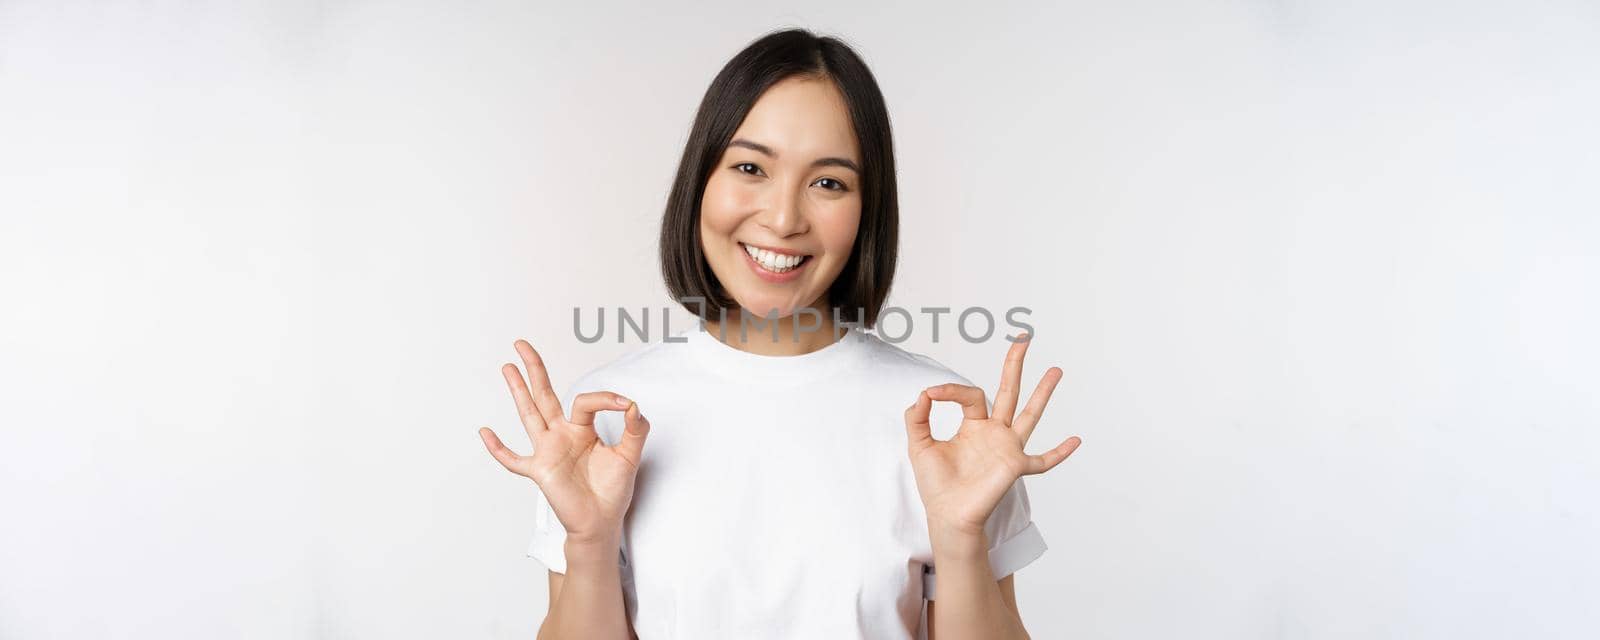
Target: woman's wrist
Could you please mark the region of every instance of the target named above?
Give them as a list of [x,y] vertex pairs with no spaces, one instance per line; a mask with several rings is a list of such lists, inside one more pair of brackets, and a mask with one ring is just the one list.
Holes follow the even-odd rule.
[[620,548],[620,537],[599,539],[583,538],[576,539],[569,537],[564,544],[564,554],[569,567],[573,565],[590,566],[605,568],[617,566]]
[[987,558],[987,536],[981,528],[976,530],[963,526],[953,526],[930,520],[928,526],[930,543],[936,556],[945,556],[952,560],[979,558]]
[[983,523],[966,522],[953,518],[942,517],[938,514],[928,512],[926,520],[930,534],[948,538],[964,538],[983,537],[985,532]]

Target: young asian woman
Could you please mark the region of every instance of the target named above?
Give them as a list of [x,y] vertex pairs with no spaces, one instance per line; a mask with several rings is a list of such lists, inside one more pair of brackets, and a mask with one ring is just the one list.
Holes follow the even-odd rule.
[[[1040,455],[1023,451],[1062,374],[1050,367],[1019,409],[1027,336],[1013,336],[991,406],[980,388],[926,356],[907,352],[864,331],[875,325],[894,277],[899,224],[892,137],[885,103],[870,69],[845,42],[796,29],[767,34],[733,57],[714,79],[699,107],[661,223],[661,268],[669,292],[704,324],[591,370],[558,396],[541,355],[525,340],[514,343],[524,368],[508,363],[501,369],[534,449],[528,456],[512,452],[488,427],[479,431],[487,449],[506,468],[537,483],[537,528],[527,553],[549,567],[550,601],[540,638],[1027,638],[1015,600],[1014,573],[1046,550],[1020,478],[1050,471],[1080,446],[1076,435]],[[951,438],[936,438],[930,418],[935,401],[959,404],[963,418]]]

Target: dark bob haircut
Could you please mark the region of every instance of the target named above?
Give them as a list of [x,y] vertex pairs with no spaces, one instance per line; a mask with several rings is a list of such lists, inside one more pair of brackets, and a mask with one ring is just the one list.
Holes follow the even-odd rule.
[[[851,256],[824,296],[840,320],[873,327],[891,286],[896,265],[898,210],[892,138],[886,106],[875,79],[860,56],[840,40],[797,29],[772,32],[751,43],[724,66],[704,94],[690,132],[663,215],[659,244],[662,274],[670,294],[689,311],[709,321],[739,309],[713,274],[705,258],[700,235],[700,207],[705,185],[739,125],[762,94],[777,82],[798,75],[832,80],[847,105],[862,161],[861,218]],[[705,300],[703,305],[687,302],[695,297]]]

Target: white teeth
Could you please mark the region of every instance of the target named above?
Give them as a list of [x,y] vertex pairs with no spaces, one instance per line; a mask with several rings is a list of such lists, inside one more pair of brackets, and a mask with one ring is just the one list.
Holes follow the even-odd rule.
[[804,260],[804,256],[780,254],[747,245],[743,245],[748,254],[764,268],[769,271],[780,273],[791,270]]

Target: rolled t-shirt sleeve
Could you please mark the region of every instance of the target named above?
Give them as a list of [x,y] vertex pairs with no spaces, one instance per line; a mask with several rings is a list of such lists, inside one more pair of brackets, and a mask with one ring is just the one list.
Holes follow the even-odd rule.
[[[985,533],[989,543],[988,557],[991,568],[997,581],[1017,571],[1042,556],[1047,547],[1040,531],[1031,518],[1031,510],[1023,478],[1018,478],[1001,499],[985,524]],[[924,570],[924,599],[935,600],[936,576],[935,567],[930,563]]]
[[527,556],[536,559],[551,571],[564,574],[566,570],[564,551],[566,533],[542,491],[535,487],[535,524],[533,534],[526,552]]

